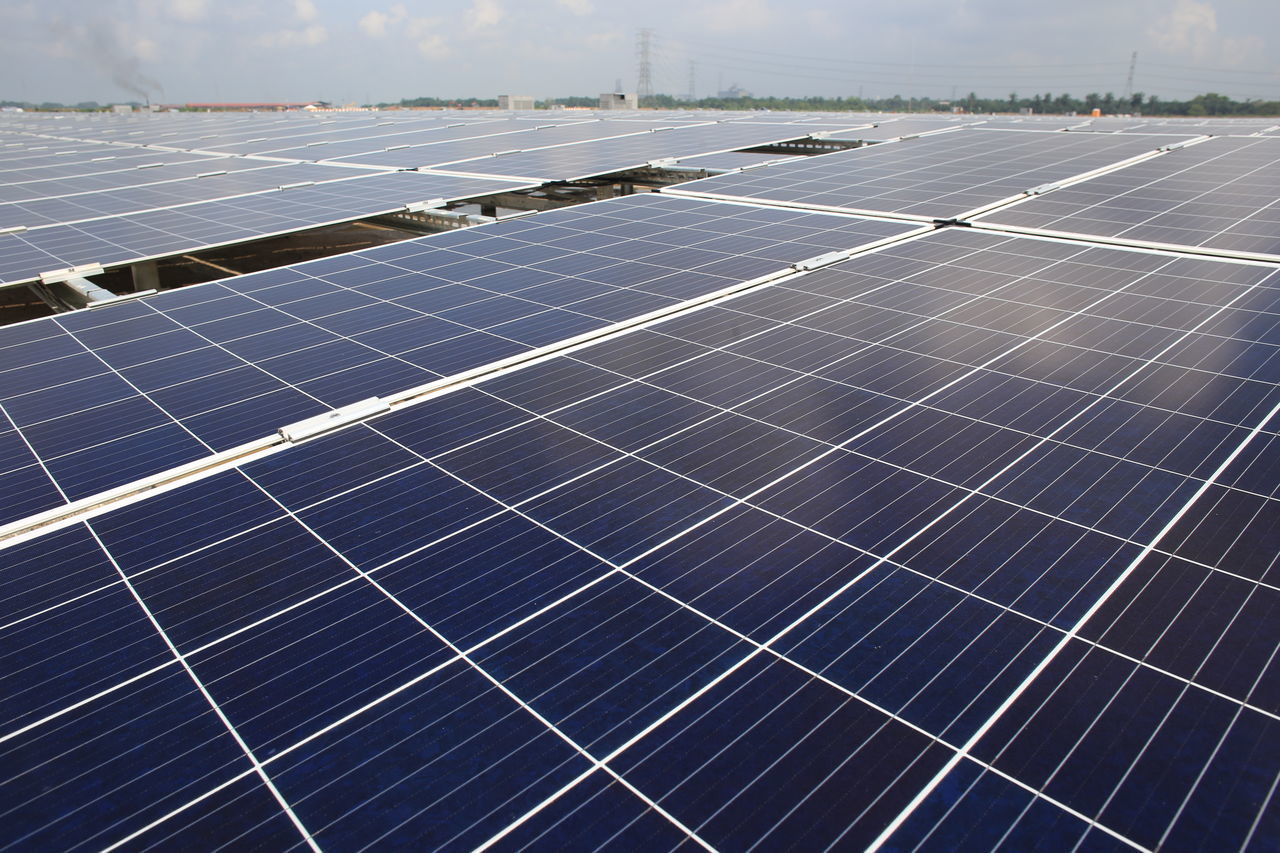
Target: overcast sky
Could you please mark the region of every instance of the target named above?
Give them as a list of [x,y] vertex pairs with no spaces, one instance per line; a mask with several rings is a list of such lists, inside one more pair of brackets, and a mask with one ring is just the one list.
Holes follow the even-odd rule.
[[675,94],[688,92],[691,60],[698,97],[735,83],[757,95],[920,95],[1046,93],[1124,92],[1131,52],[1139,51],[1134,90],[1175,98],[1213,90],[1237,97],[1280,99],[1280,3],[1273,0],[962,0],[715,0],[350,0],[0,0],[0,98],[32,101],[129,100],[145,92],[162,102],[326,99],[337,102],[391,101],[414,96],[495,96],[503,92],[549,97],[610,91],[619,78],[627,91],[636,88],[636,31],[652,27],[654,91]]

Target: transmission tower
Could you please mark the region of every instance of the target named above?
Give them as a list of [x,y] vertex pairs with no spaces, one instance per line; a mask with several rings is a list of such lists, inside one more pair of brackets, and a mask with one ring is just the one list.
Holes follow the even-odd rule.
[[1130,106],[1132,101],[1136,63],[1138,54],[1136,50],[1132,52],[1125,89],[1124,98],[1126,106]]
[[690,103],[696,100],[696,62],[691,59],[688,63],[688,83],[687,98]]
[[637,99],[640,105],[644,105],[647,100],[651,100],[654,93],[652,83],[651,42],[655,31],[649,28],[643,28],[638,31],[636,51],[637,59],[637,85],[636,89]]

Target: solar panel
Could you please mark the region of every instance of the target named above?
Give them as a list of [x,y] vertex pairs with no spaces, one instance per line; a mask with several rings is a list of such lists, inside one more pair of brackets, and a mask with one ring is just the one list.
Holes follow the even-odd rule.
[[1280,255],[1280,216],[1275,209],[1280,190],[1280,140],[1264,138],[1221,137],[1176,150],[1160,157],[1030,199],[981,217],[980,221],[1136,241],[1204,247],[1232,251]]
[[[275,432],[279,427],[362,399],[404,390],[685,302],[770,273],[804,259],[910,232],[912,225],[645,195],[637,195],[466,230],[439,234],[0,330],[9,369],[0,374],[0,406],[18,429],[11,438],[35,452],[44,469],[26,452],[10,463],[13,478],[50,476],[72,501]],[[37,497],[50,507],[62,501],[46,487]]]
[[135,165],[106,163],[93,165],[74,175],[0,184],[0,202],[23,201],[81,193],[138,186],[197,177],[204,173],[269,168],[277,164],[240,158],[209,156],[162,154],[152,161]]
[[401,210],[407,205],[438,199],[448,200],[482,196],[531,186],[503,179],[488,179],[417,172],[389,172],[220,200],[199,202],[139,213],[103,218],[72,225],[52,225],[0,236],[0,283],[13,284],[35,280],[41,273],[86,264],[116,265],[321,226]]
[[327,147],[313,152],[335,162],[407,168],[427,167],[518,150],[644,133],[648,131],[671,126],[671,122],[637,122],[595,121],[541,128],[529,126],[528,122],[513,123],[519,125],[519,130],[508,130],[501,134],[480,136],[473,129],[471,138],[438,142],[427,140],[420,143],[371,151],[367,148],[360,151],[329,151]]
[[749,172],[712,177],[665,191],[768,201],[828,209],[852,209],[935,218],[954,217],[1009,198],[1046,183],[1060,181],[1139,156],[1178,139],[1158,136],[1109,138],[1098,135],[1074,136],[1053,132],[1035,133],[974,128],[818,156]]
[[[806,848],[1068,844],[1240,848],[1266,841],[1274,824],[1274,619],[1260,618],[1273,598],[1275,549],[1263,545],[1275,499],[1249,485],[1276,439],[1277,388],[1256,373],[1271,351],[1259,318],[1277,314],[1276,268],[945,228],[404,409],[0,551],[25,675],[3,694],[9,759],[3,787],[19,837],[35,846],[268,844],[559,847],[605,842],[636,847],[794,845]],[[126,726],[151,738],[96,737]]]
[[[82,191],[64,195],[11,202],[0,202],[0,228],[23,226],[28,228],[81,221],[111,216],[120,216],[203,201],[227,198],[275,189],[288,185],[313,184],[353,177],[352,172],[332,167],[308,164],[286,164],[274,165],[258,162],[257,169],[213,170],[189,178],[150,183],[138,183],[114,189]],[[142,173],[144,181],[153,177],[151,169]]]
[[800,125],[747,125],[737,121],[664,130],[655,132],[498,155],[478,160],[458,162],[448,166],[449,170],[496,175],[515,175],[541,177],[547,180],[571,180],[644,166],[650,161],[728,151],[806,137],[811,132]]

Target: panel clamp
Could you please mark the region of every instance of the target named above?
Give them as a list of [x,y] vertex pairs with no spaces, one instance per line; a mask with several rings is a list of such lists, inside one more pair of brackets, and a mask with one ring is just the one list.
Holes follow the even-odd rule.
[[291,443],[296,443],[331,431],[371,416],[389,411],[391,406],[381,398],[373,397],[279,428],[278,433],[285,440]]
[[435,198],[427,200],[406,204],[404,208],[404,212],[411,213],[420,212],[433,209],[437,209],[446,206],[446,201],[442,198]]
[[800,272],[807,271],[831,265],[847,259],[849,253],[846,251],[834,251],[792,264],[791,268]]

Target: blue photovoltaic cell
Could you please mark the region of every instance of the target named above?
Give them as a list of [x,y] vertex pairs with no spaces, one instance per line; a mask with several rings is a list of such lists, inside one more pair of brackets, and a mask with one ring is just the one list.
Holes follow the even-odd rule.
[[[459,389],[0,550],[0,600],[15,656],[6,703],[4,785],[13,835],[46,846],[234,845],[409,846],[516,849],[613,846],[952,849],[1023,847],[1250,849],[1275,837],[1275,501],[1274,268],[946,228]],[[309,345],[348,371],[364,367],[352,344],[405,347],[403,308],[428,321],[431,357],[467,364],[444,323],[478,336],[524,318],[504,302],[532,289],[542,310],[574,312],[604,282],[619,292],[684,299],[785,264],[792,245],[819,255],[853,236],[814,214],[643,197],[476,229],[184,291],[152,301],[10,328],[2,343],[41,364],[75,362],[74,388],[26,372],[10,417],[41,446],[74,455],[91,422],[46,417],[77,398],[146,428],[156,399],[196,424],[201,397],[165,376],[167,362],[226,411],[246,366],[270,363],[300,389],[327,378],[296,352]],[[675,234],[699,236],[667,245],[689,272],[655,262],[655,248]],[[119,376],[134,377],[147,394],[123,393]],[[111,785],[110,810],[87,779]]]
[[952,217],[1017,195],[1045,183],[1062,180],[1121,162],[1180,140],[1176,137],[1083,135],[989,130],[977,128],[839,152],[688,183],[674,190],[829,208],[845,208],[937,218]]

